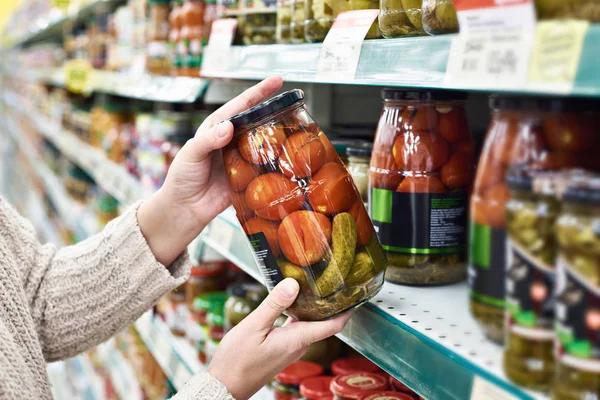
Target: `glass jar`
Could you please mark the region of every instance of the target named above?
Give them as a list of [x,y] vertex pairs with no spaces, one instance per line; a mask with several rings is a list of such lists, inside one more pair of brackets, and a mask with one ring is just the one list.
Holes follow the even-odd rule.
[[164,156],[166,170],[165,171],[165,177],[170,166],[174,160],[177,154],[181,149],[193,136],[189,134],[184,134],[180,132],[176,132],[176,134],[167,136],[165,140],[161,146],[162,152]]
[[256,283],[242,283],[230,285],[227,289],[229,297],[225,304],[225,326],[228,331],[235,327],[253,311],[255,310],[266,297],[268,293],[266,289],[263,285]]
[[328,369],[333,361],[337,359],[341,356],[343,349],[343,343],[336,337],[334,336],[323,340],[312,343],[301,358],[301,360],[314,362],[319,364]]
[[331,364],[331,370],[334,375],[344,375],[349,374],[355,372],[362,372],[377,373],[382,372],[381,368],[366,358],[364,357],[344,357],[346,358],[341,358],[335,361]]
[[349,374],[339,375],[335,377],[331,384],[331,390],[334,395],[334,400],[352,400],[359,399],[367,395],[373,394],[388,389],[389,383],[388,379],[381,374],[364,372],[354,372]]
[[600,22],[600,4],[595,0],[577,0],[565,2],[566,1],[536,0],[535,3],[537,16],[541,19],[571,19],[586,20],[592,22]]
[[187,317],[186,294],[186,287],[187,283],[185,283],[170,292],[169,297],[171,305],[166,316],[167,324],[170,328],[173,335],[182,337],[186,335],[187,331]]
[[291,42],[291,23],[292,17],[291,4],[291,0],[279,0],[276,14],[277,18],[276,35],[277,43],[282,44],[287,44]]
[[169,32],[169,17],[170,11],[169,0],[150,0],[150,17],[148,27],[147,68],[151,74],[164,75],[170,75],[170,63],[168,50]]
[[452,33],[457,33],[459,28],[456,9],[452,0],[422,0],[422,22],[423,28],[428,34],[433,35]]
[[305,42],[304,23],[306,19],[306,13],[305,0],[291,0],[291,22],[290,26],[291,34],[291,41],[296,44]]
[[180,36],[182,25],[182,17],[181,8],[182,0],[176,0],[172,2],[172,9],[169,18],[170,27],[168,44],[171,69],[171,76],[178,76],[180,73],[180,69],[182,65],[182,61],[181,56],[178,51],[178,44],[180,40]]
[[330,143],[304,107],[303,93],[292,89],[230,119],[235,129],[234,138],[224,150],[225,169],[239,220],[250,240],[256,255],[266,266],[261,269],[267,287],[271,289],[286,276],[296,279],[300,286],[300,295],[286,313],[299,320],[319,320],[326,319],[362,304],[377,293],[381,288],[385,264],[383,252],[353,181]]
[[422,19],[422,0],[380,0],[380,13],[378,17],[378,22],[381,33],[385,38],[391,38],[407,36],[413,36],[424,35]]
[[224,317],[224,313],[223,304],[214,304],[207,316],[207,322],[208,336],[213,342],[218,344],[223,338],[225,334]]
[[360,400],[414,400],[414,397],[406,393],[403,393],[391,391],[383,391],[361,397]]
[[242,17],[243,21],[241,31],[243,44],[248,45],[257,45],[272,44],[276,43],[277,17],[277,4],[276,0],[245,0],[245,4],[244,13]]
[[302,380],[299,387],[299,392],[303,399],[308,400],[333,400],[333,395],[330,388],[333,377],[329,376],[319,376]]
[[222,281],[224,270],[224,264],[219,262],[215,262],[213,263],[203,263],[197,266],[193,266],[191,270],[191,275],[186,287],[186,297],[188,305],[191,311],[196,298],[205,294],[216,292],[223,288]]
[[[553,196],[551,181],[555,177],[541,175],[526,169],[512,169],[507,178],[507,182],[510,190],[510,197],[506,204],[506,226],[508,238],[506,281],[506,293],[507,343],[504,354],[504,370],[509,378],[520,385],[539,390],[547,390],[552,379],[554,362],[552,353],[554,334],[552,327],[554,315],[554,284],[555,280],[554,257],[555,246],[553,238],[554,222],[558,214],[559,206],[558,202]],[[534,180],[545,180],[543,193],[533,193]]]
[[208,323],[207,318],[209,312],[212,308],[219,307],[223,308],[228,296],[226,292],[214,292],[212,293],[208,293],[195,298],[193,303],[191,315],[193,320],[198,324],[203,327],[207,327]]
[[505,204],[509,197],[509,191],[504,180],[508,167],[518,164],[527,165],[535,168],[556,170],[575,167],[584,167],[598,171],[598,157],[594,156],[600,149],[597,103],[588,99],[561,99],[501,96],[496,95],[490,98],[492,117],[478,167],[471,203],[471,213],[469,278],[471,311],[488,338],[500,344],[504,338],[505,268],[506,239],[505,224]]
[[182,25],[181,31],[182,47],[181,52],[183,57],[182,62],[181,75],[189,77],[198,77],[200,72],[200,68],[202,61],[202,46],[204,38],[204,32],[205,4],[203,0],[185,0],[184,4],[181,11]]
[[305,379],[315,377],[323,374],[324,372],[323,368],[318,364],[306,361],[296,361],[288,366],[275,376],[275,385],[274,389],[275,395],[275,400],[299,400],[300,397],[299,388],[300,383]]
[[[376,9],[380,8],[380,0],[348,0],[348,10],[354,11],[355,10]],[[378,20],[375,20],[366,35],[364,39],[374,39],[381,38],[382,34],[379,28]]]
[[372,144],[367,146],[355,147],[350,147],[347,149],[348,161],[347,167],[362,198],[363,202],[368,202],[368,190],[369,168],[372,150]]
[[556,236],[558,244],[557,278],[557,300],[555,321],[556,341],[556,372],[552,392],[552,400],[573,400],[597,398],[600,393],[600,342],[598,334],[598,322],[600,298],[600,237],[599,233],[600,221],[600,179],[597,175],[593,178],[574,180],[564,195],[561,214],[556,222]]
[[347,1],[337,0],[305,0],[305,11],[306,19],[304,23],[304,30],[305,40],[312,43],[323,42],[335,19],[340,12],[347,11]]
[[370,194],[369,202],[370,214],[388,258],[387,280],[394,283],[420,285],[434,285],[458,282],[466,278],[467,218],[468,192],[472,184],[474,169],[473,144],[464,108],[464,94],[456,92],[437,92],[422,90],[408,91],[383,89],[384,107],[377,130],[370,166]]

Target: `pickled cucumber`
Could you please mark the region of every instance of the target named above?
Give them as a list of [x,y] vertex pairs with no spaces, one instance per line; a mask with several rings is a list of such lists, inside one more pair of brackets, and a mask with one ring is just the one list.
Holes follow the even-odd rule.
[[345,280],[346,285],[351,286],[359,285],[363,284],[367,281],[372,278],[373,274],[374,264],[373,260],[369,254],[366,250],[362,250],[356,253],[352,267]]
[[356,249],[357,237],[357,226],[355,221],[351,214],[347,213],[341,213],[334,216],[332,227],[332,257],[327,267],[323,272],[316,280],[316,287],[320,296],[325,297],[333,293],[336,289],[342,285],[352,266]]
[[284,259],[278,259],[277,262],[279,267],[282,274],[285,278],[292,278],[296,280],[299,284],[302,291],[310,291],[310,287],[308,283],[307,277],[303,268],[292,263]]
[[460,253],[445,255],[419,255],[401,254],[388,252],[388,268],[386,274],[386,280],[394,283],[414,285],[435,285],[452,283],[466,279],[466,270],[465,257],[464,253]]

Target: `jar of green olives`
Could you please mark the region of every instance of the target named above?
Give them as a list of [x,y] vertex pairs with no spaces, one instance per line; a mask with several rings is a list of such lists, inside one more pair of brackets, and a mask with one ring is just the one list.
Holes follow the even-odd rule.
[[243,43],[246,45],[255,45],[272,44],[276,43],[277,17],[277,9],[275,0],[246,0],[243,15],[238,18],[238,28],[240,27]]
[[276,39],[278,44],[287,44],[291,42],[291,21],[292,17],[291,6],[291,0],[279,0],[278,2],[276,16],[277,20],[276,31]]
[[227,290],[229,297],[225,304],[225,326],[228,331],[237,325],[255,309],[266,297],[268,293],[267,289],[262,285],[258,283],[241,283],[230,285]]
[[557,269],[557,293],[555,322],[556,344],[556,373],[552,391],[552,398],[556,400],[597,399],[600,393],[600,316],[600,175],[593,178],[574,179],[564,194],[562,211],[557,220],[555,229],[558,246]]
[[422,5],[422,22],[424,31],[431,35],[445,34],[458,32],[458,22],[456,9],[452,0],[423,0]]
[[557,198],[559,183],[566,175],[559,173],[540,172],[524,168],[517,168],[510,171],[507,180],[510,191],[510,198],[506,205],[506,226],[508,237],[508,244],[506,278],[506,296],[507,344],[504,355],[504,366],[507,376],[518,384],[538,390],[548,390],[554,371],[553,348],[554,333],[553,328],[554,309],[555,259],[554,223],[561,207]]
[[306,41],[311,43],[320,42],[324,40],[339,12],[348,11],[347,0],[305,0],[305,11],[306,19],[304,23],[304,32]]
[[391,38],[407,36],[413,36],[424,35],[422,16],[422,0],[380,0],[380,13],[378,19],[379,28],[382,34],[386,38]]

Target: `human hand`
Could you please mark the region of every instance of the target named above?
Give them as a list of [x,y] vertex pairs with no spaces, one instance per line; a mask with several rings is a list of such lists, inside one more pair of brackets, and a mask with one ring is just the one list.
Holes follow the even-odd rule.
[[233,133],[233,125],[229,122],[220,122],[256,105],[275,94],[282,87],[282,79],[278,77],[271,77],[252,87],[217,110],[204,121],[197,131],[194,138],[188,141],[178,153],[170,167],[163,187],[141,206],[138,212],[138,221],[140,228],[157,260],[165,265],[170,265],[192,240],[197,237],[207,224],[231,204],[229,189],[222,158],[221,149],[231,141]]
[[299,284],[294,280],[288,277],[277,285],[259,307],[238,325],[228,332],[219,345],[207,371],[223,383],[236,400],[246,400],[269,382],[274,376],[288,365],[302,357],[310,344],[327,338],[340,332],[351,317],[351,311],[330,320],[314,322],[301,322],[290,319],[280,328],[273,328],[274,321],[295,301],[299,291]]

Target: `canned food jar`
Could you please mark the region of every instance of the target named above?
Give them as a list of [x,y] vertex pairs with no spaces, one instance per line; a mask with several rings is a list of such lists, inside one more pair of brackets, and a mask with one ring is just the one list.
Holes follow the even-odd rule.
[[345,357],[334,361],[331,365],[331,370],[334,375],[343,375],[348,374],[354,372],[364,372],[377,373],[382,372],[381,368],[366,358],[362,357]]
[[290,26],[291,32],[291,39],[292,43],[305,43],[305,38],[304,23],[306,19],[306,11],[305,0],[291,0],[291,22]]
[[424,35],[422,16],[422,0],[380,0],[380,13],[378,17],[378,23],[380,31],[385,38],[391,38],[407,36],[415,36]]
[[192,267],[190,277],[186,285],[186,301],[191,311],[193,308],[193,304],[196,298],[205,294],[216,292],[223,289],[222,280],[225,271],[224,264],[219,262],[215,262],[213,263],[204,263]]
[[260,303],[267,297],[267,290],[263,285],[256,283],[242,283],[238,284],[234,284],[229,286],[227,290],[229,297],[225,303],[225,325],[227,330],[229,330],[236,326],[261,304]]
[[365,146],[352,146],[347,149],[348,161],[347,167],[361,195],[363,202],[368,202],[368,186],[369,168],[372,151],[372,145],[369,144]]
[[[506,295],[507,343],[504,353],[504,370],[509,378],[520,385],[539,390],[547,390],[553,377],[554,367],[553,353],[554,285],[555,280],[554,257],[555,244],[553,239],[554,223],[560,208],[552,183],[557,177],[525,169],[517,168],[508,173],[507,182],[510,192],[510,198],[506,205],[506,223],[508,238],[506,285]],[[534,179],[543,190],[534,193]]]
[[331,27],[335,19],[340,12],[347,11],[348,9],[347,1],[343,0],[305,0],[305,9],[306,19],[304,23],[304,32],[306,41],[311,43],[318,42],[322,42],[325,38]]
[[215,292],[202,295],[194,299],[194,302],[192,308],[192,319],[202,327],[208,327],[208,322],[207,317],[210,310],[214,308],[223,308],[225,303],[227,299],[227,292]]
[[[238,25],[241,32],[243,43],[245,45],[257,45],[272,44],[276,43],[277,19],[277,5],[276,0],[245,0],[245,6],[243,10],[243,14],[238,18]],[[289,37],[289,21],[287,27]]]
[[500,344],[504,339],[505,273],[506,234],[505,227],[505,205],[509,198],[509,190],[505,182],[506,172],[513,165],[527,165],[537,169],[556,170],[579,167],[599,171],[600,131],[600,118],[598,102],[590,99],[569,99],[517,97],[495,95],[490,97],[492,116],[477,171],[473,193],[471,199],[469,281],[471,298],[470,303],[471,311],[488,338]]
[[224,150],[225,167],[237,216],[262,266],[263,277],[269,290],[286,277],[296,279],[300,286],[300,295],[286,313],[299,320],[320,320],[332,317],[365,302],[381,289],[385,264],[385,257],[356,187],[328,139],[304,108],[303,94],[299,89],[281,94],[230,119],[235,129],[233,140]]
[[274,389],[275,395],[275,400],[299,400],[300,396],[299,387],[300,383],[309,378],[316,377],[324,373],[324,369],[318,364],[306,361],[296,361],[288,366],[275,376],[275,385]]
[[575,180],[564,194],[561,212],[556,222],[556,235],[559,249],[557,263],[557,312],[555,318],[556,344],[556,372],[552,392],[552,398],[558,400],[572,400],[594,398],[600,394],[600,340],[598,334],[598,324],[600,297],[600,237],[598,228],[600,224],[600,175],[593,178]]
[[370,164],[369,195],[370,214],[383,247],[387,251],[388,261],[386,280],[395,283],[421,285],[447,284],[464,280],[466,275],[467,221],[468,197],[474,174],[474,148],[464,108],[465,93],[418,90],[409,91],[383,89],[384,106],[377,130]]
[[291,0],[279,0],[277,5],[276,18],[277,16],[276,35],[276,39],[278,44],[287,44],[291,42],[291,23],[292,17],[291,4]]
[[539,19],[571,19],[586,20],[592,22],[600,22],[600,4],[595,0],[584,0],[562,1],[557,2],[550,0],[535,0],[536,11]]
[[454,33],[458,32],[459,27],[458,22],[456,9],[452,0],[423,0],[422,7],[422,22],[424,31],[431,35]]
[[391,391],[383,391],[361,397],[360,400],[414,400],[414,397],[408,394],[404,393],[397,392]]
[[331,383],[331,390],[334,395],[334,400],[356,400],[368,395],[387,390],[388,389],[389,383],[388,379],[381,374],[364,372],[356,372],[337,376]]
[[308,400],[333,400],[333,395],[330,388],[333,377],[329,376],[319,376],[302,380],[300,384],[300,388],[299,392],[303,399]]

